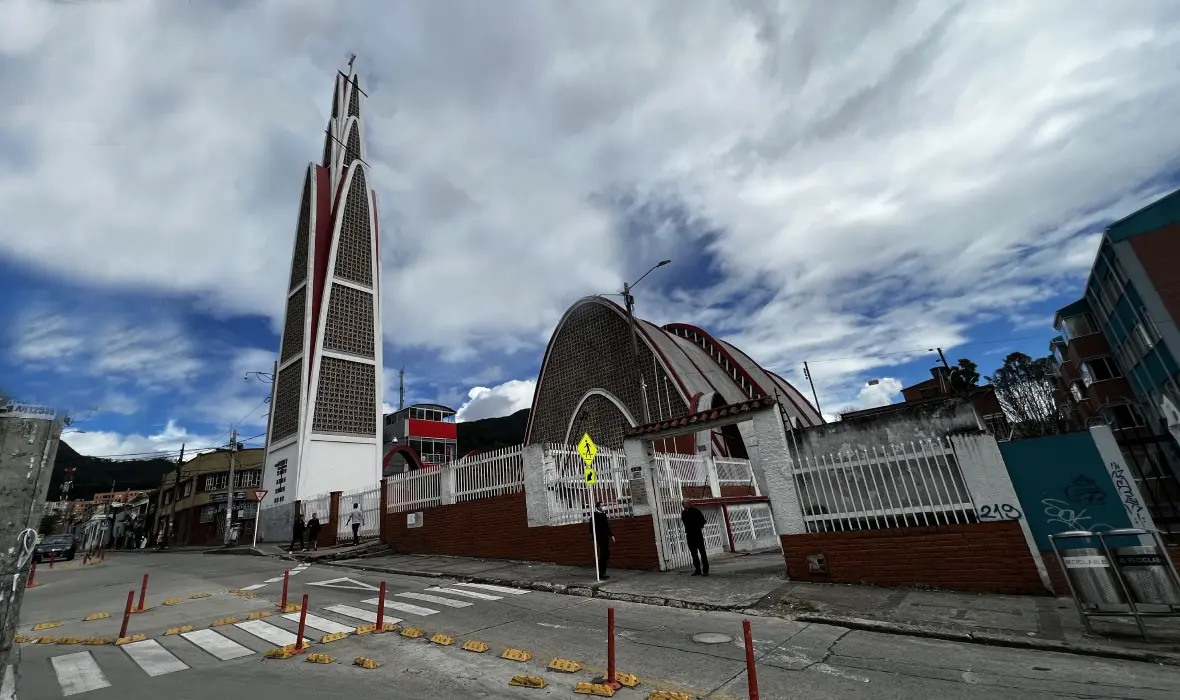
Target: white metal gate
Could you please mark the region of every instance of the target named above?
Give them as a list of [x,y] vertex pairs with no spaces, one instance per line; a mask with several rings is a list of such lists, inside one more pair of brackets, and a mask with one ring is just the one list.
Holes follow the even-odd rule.
[[653,515],[661,561],[661,569],[666,571],[691,566],[691,557],[683,531],[681,519],[681,512],[683,508],[683,494],[680,481],[666,460],[655,460],[652,469],[654,486]]

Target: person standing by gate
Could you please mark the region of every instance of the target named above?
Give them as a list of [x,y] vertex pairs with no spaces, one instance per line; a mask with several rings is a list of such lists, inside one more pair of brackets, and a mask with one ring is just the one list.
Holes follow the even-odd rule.
[[353,536],[353,545],[359,545],[359,530],[364,522],[363,514],[359,507],[359,503],[354,503],[352,509],[346,519],[346,524],[351,525]]
[[318,551],[318,539],[321,529],[321,524],[316,513],[313,513],[311,518],[307,523],[307,527],[308,543],[312,545],[313,551]]
[[706,519],[702,512],[694,506],[685,503],[681,516],[687,542],[692,558],[694,569],[693,576],[703,575],[708,577],[709,571],[709,564],[705,547],[703,529],[706,524]]
[[299,551],[304,551],[305,547],[304,542],[305,525],[302,513],[297,513],[293,526],[292,535],[292,540],[290,550],[292,552],[296,551],[296,543],[298,543]]
[[598,577],[603,580],[611,578],[606,574],[607,567],[610,556],[611,544],[615,541],[608,518],[603,509],[602,504],[595,504],[592,527],[596,538],[596,547],[598,551]]

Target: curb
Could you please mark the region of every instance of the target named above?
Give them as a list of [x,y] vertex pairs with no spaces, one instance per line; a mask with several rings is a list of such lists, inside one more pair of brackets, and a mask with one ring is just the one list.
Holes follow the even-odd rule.
[[267,556],[263,551],[250,547],[219,547],[202,551],[202,554],[230,555],[249,556]]
[[1020,637],[984,632],[963,632],[932,629],[910,624],[829,614],[805,613],[792,617],[796,621],[831,625],[864,631],[1001,647],[1036,650],[1176,666],[1180,666],[1180,654],[1142,650],[1126,649],[1096,644],[1081,644],[1064,641]]
[[691,610],[717,612],[742,612],[751,616],[767,616],[763,612],[746,605],[720,605],[681,600],[672,598],[605,591],[599,587],[603,584],[571,585],[533,581],[504,579],[492,577],[450,574],[390,567],[378,567],[326,561],[323,565],[370,572],[495,585],[525,590],[532,590],[560,594]]

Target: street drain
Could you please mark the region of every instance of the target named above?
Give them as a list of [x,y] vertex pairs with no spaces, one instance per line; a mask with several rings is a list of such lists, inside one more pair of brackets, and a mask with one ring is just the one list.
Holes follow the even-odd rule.
[[702,644],[725,644],[733,641],[733,637],[724,634],[716,633],[699,633],[692,637],[693,641]]

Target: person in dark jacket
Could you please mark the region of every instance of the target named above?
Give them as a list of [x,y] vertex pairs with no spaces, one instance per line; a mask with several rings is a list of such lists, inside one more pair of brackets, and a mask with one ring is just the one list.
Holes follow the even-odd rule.
[[312,545],[313,552],[314,551],[318,550],[318,538],[321,528],[321,524],[316,513],[313,513],[310,519],[307,523],[307,537],[308,543]]
[[708,577],[709,571],[709,564],[705,547],[703,529],[706,524],[706,519],[702,512],[694,506],[685,504],[681,516],[687,542],[692,558],[694,569],[693,576],[703,575]]
[[296,543],[298,543],[299,551],[305,551],[304,539],[305,523],[301,513],[296,516],[293,526],[292,535],[292,539],[290,551],[294,552],[296,549]]
[[603,509],[601,504],[596,504],[593,516],[593,522],[592,526],[596,540],[596,545],[598,552],[598,577],[603,580],[611,578],[606,574],[607,567],[610,556],[610,546],[615,541],[608,518]]

